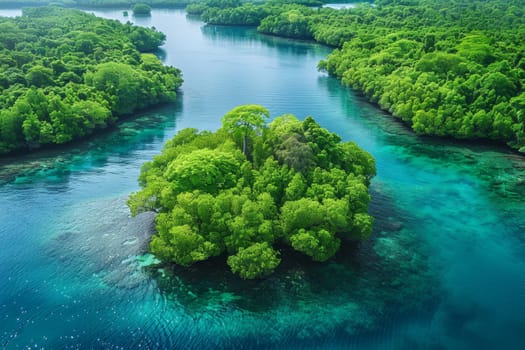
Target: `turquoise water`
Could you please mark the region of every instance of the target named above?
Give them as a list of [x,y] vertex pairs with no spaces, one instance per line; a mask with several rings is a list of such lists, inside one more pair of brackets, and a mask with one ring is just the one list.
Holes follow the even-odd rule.
[[[0,160],[0,279],[0,346],[7,349],[146,348],[203,349],[220,348],[355,349],[521,349],[525,347],[525,204],[525,159],[505,149],[418,137],[332,79],[316,71],[316,65],[330,50],[314,44],[261,36],[251,29],[206,26],[176,10],[154,10],[151,18],[136,18],[138,24],[157,27],[169,36],[160,54],[166,63],[182,68],[185,81],[177,103],[140,114],[93,138],[66,147]],[[157,269],[145,253],[153,215],[145,214],[132,219],[125,205],[126,196],[139,188],[136,181],[141,164],[160,151],[163,143],[182,128],[217,129],[222,115],[234,106],[248,102],[266,105],[274,116],[284,113],[313,116],[325,127],[359,143],[377,158],[378,176],[373,180],[371,211],[376,219],[373,237],[359,246],[345,246],[334,260],[320,266],[297,256],[264,281],[242,282],[223,269],[221,259],[188,269]],[[125,21],[121,11],[95,12],[101,16]]]

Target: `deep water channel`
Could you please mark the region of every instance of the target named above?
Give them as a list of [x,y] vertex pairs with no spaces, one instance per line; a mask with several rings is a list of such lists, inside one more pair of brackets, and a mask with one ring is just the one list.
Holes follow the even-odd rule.
[[[253,29],[205,26],[198,20],[188,19],[182,10],[153,10],[151,18],[129,19],[140,25],[157,27],[169,37],[160,54],[165,63],[182,69],[185,81],[177,103],[142,113],[97,136],[63,148],[0,160],[0,347],[9,349],[28,348],[64,349],[109,348],[211,349],[215,348],[358,349],[525,349],[525,158],[505,149],[418,137],[335,80],[317,71],[316,66],[331,50],[315,44],[258,35]],[[289,112],[301,118],[311,114],[324,127],[358,143],[376,157],[378,174],[373,183],[371,211],[376,219],[373,237],[359,246],[345,247],[332,262],[321,265],[301,261],[281,266],[275,275],[263,281],[241,282],[213,262],[187,270],[148,267],[150,257],[144,254],[153,216],[145,214],[131,220],[125,201],[127,194],[138,189],[137,179],[141,164],[160,151],[164,142],[182,128],[217,129],[222,115],[235,106],[249,103],[265,105],[274,117]],[[126,21],[120,10],[94,11],[99,16]],[[20,11],[0,10],[0,15],[16,15]]]

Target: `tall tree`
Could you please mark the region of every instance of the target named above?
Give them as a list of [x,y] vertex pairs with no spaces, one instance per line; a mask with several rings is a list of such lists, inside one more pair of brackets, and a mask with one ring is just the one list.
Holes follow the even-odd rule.
[[265,126],[265,121],[269,118],[270,114],[267,109],[259,105],[245,105],[236,107],[224,115],[222,119],[223,128],[233,135],[235,139],[242,139],[242,153],[249,159],[248,148],[248,140],[254,136],[259,134]]

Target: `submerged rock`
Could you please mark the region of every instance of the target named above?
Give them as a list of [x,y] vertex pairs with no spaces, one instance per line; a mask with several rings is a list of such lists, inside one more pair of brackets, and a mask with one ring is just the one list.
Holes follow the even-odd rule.
[[146,254],[137,256],[136,259],[141,267],[146,267],[154,265],[157,265],[161,263],[162,262],[153,255],[154,254],[148,253]]

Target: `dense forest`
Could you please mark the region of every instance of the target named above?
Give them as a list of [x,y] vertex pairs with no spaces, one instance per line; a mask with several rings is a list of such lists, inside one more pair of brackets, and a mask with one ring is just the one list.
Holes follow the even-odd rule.
[[166,36],[158,31],[98,18],[80,11],[55,7],[25,8],[22,16],[15,18],[0,18],[0,103],[0,154],[23,148],[32,148],[47,144],[61,144],[92,133],[94,129],[105,127],[119,117],[149,106],[175,100],[176,89],[183,83],[179,69],[164,66],[152,52],[164,42]]
[[250,279],[270,274],[280,263],[279,247],[289,246],[317,261],[326,261],[336,253],[344,240],[360,240],[370,236],[373,218],[367,214],[369,200],[368,187],[370,179],[375,175],[375,162],[372,156],[352,142],[341,142],[340,137],[319,126],[311,116],[301,122],[292,115],[283,115],[266,124],[270,112],[258,104],[235,107],[222,118],[222,128],[215,132],[186,129],[179,132],[152,161],[144,164],[139,180],[142,190],[132,195],[128,202],[133,215],[145,211],[157,211],[156,225],[158,233],[151,241],[151,251],[164,262],[187,266],[214,256],[228,255],[227,262],[233,272],[246,279]]
[[525,33],[524,0],[379,0],[372,4],[361,4],[352,9],[340,10],[292,5],[277,5],[271,2],[262,5],[244,4],[223,8],[214,6],[213,0],[200,5],[189,5],[188,10],[193,13],[200,13],[203,20],[211,24],[248,25],[258,26],[258,30],[263,33],[301,39],[314,40],[337,48],[319,67],[342,80],[344,84],[362,92],[368,99],[407,123],[419,134],[456,137],[462,139],[487,139],[505,143],[514,148],[525,151],[525,94],[523,87],[525,80]]
[[[35,6],[53,4],[67,7],[112,8],[131,8],[138,3],[143,3],[156,8],[183,8],[190,4],[198,4],[204,2],[201,0],[0,0],[0,6]],[[270,0],[275,3],[280,4],[296,3],[311,6],[321,6],[323,3],[330,2],[329,0]],[[223,7],[231,7],[234,3],[229,0],[213,0],[212,6]],[[238,1],[236,0],[235,4],[247,3],[252,1],[246,0]],[[253,1],[256,3],[263,3],[265,0]]]
[[132,9],[133,15],[144,16],[149,16],[151,13],[151,6],[147,5],[149,4],[141,3],[137,3],[133,5]]
[[197,0],[144,0],[146,1],[138,0],[0,0],[0,6],[38,6],[52,4],[67,7],[114,8],[127,8],[131,9],[136,3],[144,3],[159,8],[183,8],[189,4]]

